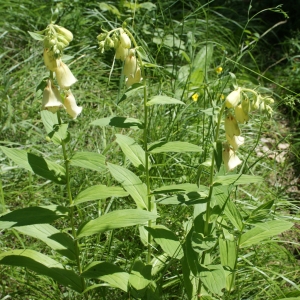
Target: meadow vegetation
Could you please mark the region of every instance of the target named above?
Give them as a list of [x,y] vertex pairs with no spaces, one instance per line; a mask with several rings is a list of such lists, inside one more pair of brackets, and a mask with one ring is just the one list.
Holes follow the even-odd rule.
[[0,139],[0,299],[291,299],[300,299],[299,150],[299,102],[298,97],[300,36],[294,27],[285,36],[279,32],[290,16],[282,5],[260,1],[192,1],[137,2],[131,1],[0,1],[0,38],[1,42]]

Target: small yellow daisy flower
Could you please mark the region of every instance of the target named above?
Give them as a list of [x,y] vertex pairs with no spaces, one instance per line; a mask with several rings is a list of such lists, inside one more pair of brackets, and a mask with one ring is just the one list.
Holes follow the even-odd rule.
[[197,102],[198,100],[199,95],[196,93],[192,95],[192,98],[194,102]]
[[223,70],[224,69],[220,66],[215,69],[215,70],[217,74],[220,74]]

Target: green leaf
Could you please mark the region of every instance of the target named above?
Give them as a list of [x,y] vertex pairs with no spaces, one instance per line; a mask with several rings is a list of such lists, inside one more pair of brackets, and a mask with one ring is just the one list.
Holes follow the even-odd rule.
[[213,199],[215,199],[219,206],[224,212],[227,217],[235,227],[236,228],[240,231],[242,231],[244,225],[243,223],[243,219],[239,211],[235,205],[230,198],[228,186],[215,186],[213,190]]
[[240,242],[240,246],[241,248],[246,247],[257,244],[264,240],[269,238],[280,234],[285,231],[289,229],[294,225],[293,223],[281,220],[272,220],[272,221],[261,223],[256,224],[256,226],[243,234],[242,234]]
[[145,3],[140,3],[139,5],[140,7],[148,10],[149,11],[154,10],[156,9],[156,5],[151,2],[143,2]]
[[86,266],[81,276],[85,278],[97,278],[108,283],[111,287],[114,287],[119,288],[124,291],[127,292],[128,288],[129,274],[123,270],[119,267],[111,263],[105,262],[98,262],[96,261]]
[[49,257],[39,252],[33,250],[27,249],[20,249],[12,250],[5,252],[0,253],[0,264],[14,266],[25,267],[41,275],[45,275],[51,278],[59,283],[76,291],[80,293],[83,291],[83,288],[81,280],[79,276],[71,270],[67,270],[63,265]]
[[126,192],[120,187],[115,186],[109,187],[105,185],[96,185],[91,187],[90,187],[79,193],[75,199],[73,205],[76,205],[87,202],[87,201],[91,201],[108,198],[111,197],[124,197],[128,196],[128,192]]
[[118,182],[122,184],[123,188],[130,194],[139,209],[147,209],[147,188],[145,184],[132,172],[123,167],[108,163],[108,168],[112,175]]
[[[135,140],[127,136],[119,134],[115,134],[117,138],[116,141],[120,146],[122,150],[125,155],[131,162],[135,167],[140,168],[143,170],[145,169],[145,153],[141,146],[135,142]],[[148,162],[148,168],[150,169],[151,168],[150,159]]]
[[201,152],[202,150],[199,146],[186,142],[179,141],[175,141],[173,142],[157,142],[149,146],[149,152],[153,153],[170,152]]
[[134,96],[140,89],[144,88],[144,84],[142,83],[136,83],[134,84],[126,90],[126,91],[123,95],[119,100],[117,103],[118,104],[119,104],[123,101],[131,97],[132,96]]
[[237,257],[237,251],[236,242],[234,241],[228,240],[221,238],[219,238],[220,257],[223,268],[224,268],[226,280],[226,290],[230,292],[234,289],[235,271],[235,265]]
[[170,257],[178,259],[181,259],[183,256],[183,251],[181,245],[177,236],[171,231],[166,227],[162,225],[155,225],[151,227],[149,227],[145,226],[145,228],[152,236],[157,244],[159,244],[165,253],[167,253]]
[[246,184],[255,183],[263,181],[263,177],[259,176],[255,176],[242,174],[233,174],[235,175],[218,176],[214,178],[214,185],[229,185],[231,184],[235,185]]
[[[196,184],[186,183],[182,183],[184,184],[179,184],[163,186],[158,188],[153,191],[153,194],[155,194],[170,193],[184,191],[189,192],[198,191],[198,186]],[[202,187],[204,187],[206,191],[208,189],[204,186],[200,186],[199,188]]]
[[93,152],[76,152],[72,157],[70,160],[70,165],[84,168],[89,169],[100,172],[104,171],[106,169],[105,158],[103,155]]
[[109,230],[137,225],[146,223],[149,220],[154,220],[159,216],[156,214],[148,211],[137,209],[126,209],[122,210],[119,210],[108,213],[94,220],[88,222],[80,228],[78,230],[77,237],[79,238],[92,235],[101,233]]
[[47,110],[42,110],[41,113],[41,118],[46,130],[47,134],[48,134],[53,131],[54,125],[58,125],[59,124],[56,112],[55,114]]
[[58,219],[62,217],[66,217],[69,211],[66,207],[53,205],[47,206],[33,207],[29,207],[18,209],[0,216],[0,229],[5,229],[17,226],[21,226],[37,224],[44,224],[53,222]]
[[144,127],[143,123],[139,120],[134,118],[130,118],[113,116],[114,117],[110,117],[98,119],[90,123],[90,125],[98,126],[102,126],[102,127],[110,125],[111,126],[119,128],[132,128],[137,129],[135,128],[143,129]]
[[1,146],[1,150],[12,160],[19,166],[27,170],[31,171],[40,176],[50,180],[58,184],[66,184],[65,170],[63,167],[55,163],[45,159],[42,157],[35,155],[24,150],[9,148]]
[[210,265],[203,268],[203,269],[200,273],[200,278],[203,283],[208,290],[212,293],[222,296],[223,294],[222,290],[226,287],[225,273],[222,266],[220,265]]
[[40,33],[28,31],[29,35],[30,34],[32,38],[36,40],[43,41],[44,39],[44,35],[40,34]]
[[142,261],[138,260],[137,259],[134,263],[129,279],[129,281],[130,285],[134,287],[135,289],[139,291],[145,289],[151,282],[151,270],[152,266],[150,265],[145,265]]
[[195,252],[200,253],[202,254],[203,252],[211,249],[216,245],[216,238],[212,236],[204,236],[202,233],[194,232],[192,236],[191,243],[192,241],[192,246]]
[[167,196],[156,200],[155,202],[161,204],[167,205],[174,204],[172,205],[177,205],[181,204],[182,205],[193,205],[201,203],[206,203],[208,200],[207,195],[208,197],[208,193],[203,193],[199,192],[195,191],[197,192],[191,192],[184,194],[178,194],[171,196]]
[[48,137],[52,140],[54,144],[59,145],[61,145],[63,141],[67,143],[70,139],[70,133],[67,131],[68,127],[68,123],[63,123],[65,124],[55,125],[53,127],[53,131],[51,131],[48,135]]
[[146,105],[149,106],[160,104],[164,105],[167,104],[178,104],[185,105],[185,103],[181,101],[174,98],[168,96],[158,95],[156,96],[155,96],[149,101],[148,101]]
[[18,227],[14,227],[17,231],[25,235],[31,236],[42,241],[54,250],[62,255],[67,257],[71,260],[75,260],[76,256],[75,257],[75,252],[73,240],[66,234],[61,232],[54,227],[48,224],[38,224],[36,225],[30,225]]

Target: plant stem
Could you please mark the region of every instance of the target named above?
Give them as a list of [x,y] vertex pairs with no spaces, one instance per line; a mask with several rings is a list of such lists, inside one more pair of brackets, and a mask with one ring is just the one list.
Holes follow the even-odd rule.
[[[143,80],[144,88],[143,87],[144,95],[143,93],[144,99],[143,103],[144,107],[144,124],[143,139],[143,143],[145,154],[145,175],[147,191],[147,205],[148,211],[152,211],[152,204],[150,192],[150,187],[149,164],[148,141],[148,117],[147,94],[147,88],[145,76],[145,72],[142,59],[139,54],[137,57],[141,71],[142,76]],[[151,245],[152,239],[150,234],[148,231],[148,244],[147,259],[147,263],[151,263],[151,254],[152,250]],[[124,28],[123,28],[125,32],[126,32],[133,43],[134,47],[138,48],[136,41],[131,33],[128,29]],[[152,222],[150,219],[148,222],[148,227],[152,227]]]
[[[69,208],[69,218],[71,225],[73,238],[74,240],[74,244],[76,260],[77,265],[79,273],[80,275],[82,272],[82,268],[80,260],[79,246],[76,234],[76,231],[74,221],[74,206],[72,206],[73,202],[73,200],[71,190],[70,178],[69,163],[69,159],[67,155],[66,146],[66,142],[62,139],[61,143],[63,154],[66,173],[66,185],[69,202],[70,207]],[[60,125],[62,124],[59,110],[57,113],[58,123]],[[81,279],[83,290],[85,289],[85,283],[84,278],[81,277]]]

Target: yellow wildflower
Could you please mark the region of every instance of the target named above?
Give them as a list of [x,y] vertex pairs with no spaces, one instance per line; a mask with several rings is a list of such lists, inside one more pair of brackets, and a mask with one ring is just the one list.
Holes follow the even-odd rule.
[[192,95],[192,98],[194,102],[197,102],[198,101],[198,97],[199,97],[198,93],[196,93]]
[[222,73],[223,69],[220,65],[219,68],[218,66],[215,70],[217,74],[218,74]]

